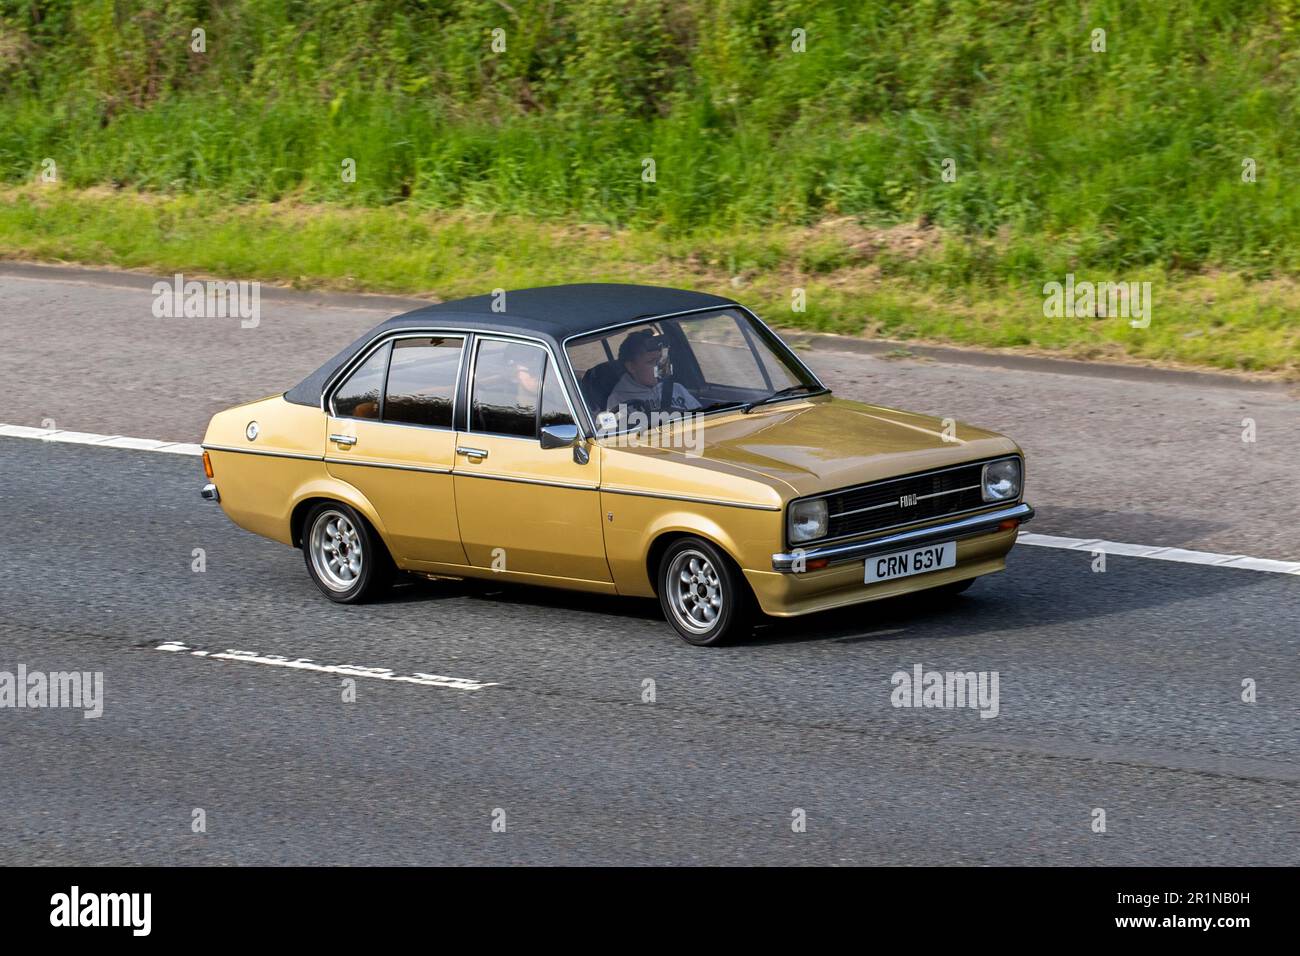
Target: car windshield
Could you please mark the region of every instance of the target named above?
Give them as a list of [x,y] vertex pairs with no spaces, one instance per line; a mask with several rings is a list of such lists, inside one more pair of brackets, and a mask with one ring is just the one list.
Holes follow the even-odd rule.
[[741,309],[729,308],[702,313],[651,321],[579,338],[567,344],[567,353],[588,408],[601,431],[635,427],[638,414],[670,418],[728,408],[747,408],[767,401],[817,393],[825,389],[776,336]]

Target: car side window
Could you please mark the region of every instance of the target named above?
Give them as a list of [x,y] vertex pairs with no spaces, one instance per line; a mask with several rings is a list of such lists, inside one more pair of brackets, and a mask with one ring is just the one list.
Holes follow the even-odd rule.
[[370,355],[335,392],[332,405],[335,416],[379,420],[381,396],[391,345],[385,344]]
[[388,422],[434,427],[451,428],[453,424],[453,408],[463,340],[459,337],[400,338],[394,342],[383,409],[383,421]]
[[542,390],[542,401],[539,428],[553,425],[576,424],[565,399],[556,364],[548,359]]
[[520,437],[536,437],[539,405],[547,354],[541,347],[521,343],[487,339],[479,340],[475,362],[470,405],[470,427],[471,431]]

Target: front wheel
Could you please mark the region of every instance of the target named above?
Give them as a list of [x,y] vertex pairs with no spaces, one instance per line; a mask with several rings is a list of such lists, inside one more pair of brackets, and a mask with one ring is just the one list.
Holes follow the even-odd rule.
[[383,542],[361,515],[349,506],[341,503],[326,502],[316,506],[308,514],[304,525],[303,552],[309,575],[325,596],[338,603],[360,603],[381,594],[392,581],[394,566]]
[[693,536],[674,542],[660,560],[658,571],[658,593],[665,616],[683,640],[695,646],[713,646],[744,634],[751,620],[751,599],[747,585],[738,569],[715,545]]

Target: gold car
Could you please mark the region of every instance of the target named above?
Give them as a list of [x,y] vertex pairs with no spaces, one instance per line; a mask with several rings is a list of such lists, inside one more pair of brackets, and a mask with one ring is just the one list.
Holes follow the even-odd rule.
[[679,290],[622,285],[570,285],[501,293],[421,308],[380,324],[286,393],[223,411],[212,418],[203,443],[208,485],[202,490],[240,527],[301,549],[312,581],[332,601],[350,603],[376,597],[400,571],[434,577],[489,578],[608,594],[659,598],[667,619],[686,642],[706,646],[743,633],[756,612],[789,617],[925,589],[963,590],[978,576],[998,571],[1032,509],[1021,500],[1023,457],[1016,443],[997,434],[924,416],[836,398],[780,338],[750,311],[727,298]]

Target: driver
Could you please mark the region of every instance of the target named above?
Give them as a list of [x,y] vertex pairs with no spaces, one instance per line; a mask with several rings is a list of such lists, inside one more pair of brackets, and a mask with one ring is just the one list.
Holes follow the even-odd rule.
[[606,410],[617,413],[624,422],[631,411],[639,411],[643,413],[692,411],[701,408],[701,403],[680,384],[673,382],[669,409],[663,406],[663,384],[657,373],[663,359],[665,346],[662,338],[648,328],[630,333],[620,345],[617,357],[624,367],[624,373],[615,385],[606,402]]
[[528,408],[535,407],[538,401],[541,387],[541,365],[544,357],[538,348],[526,345],[510,344],[505,351],[505,361],[511,377],[511,383],[515,390],[514,403],[517,407]]

